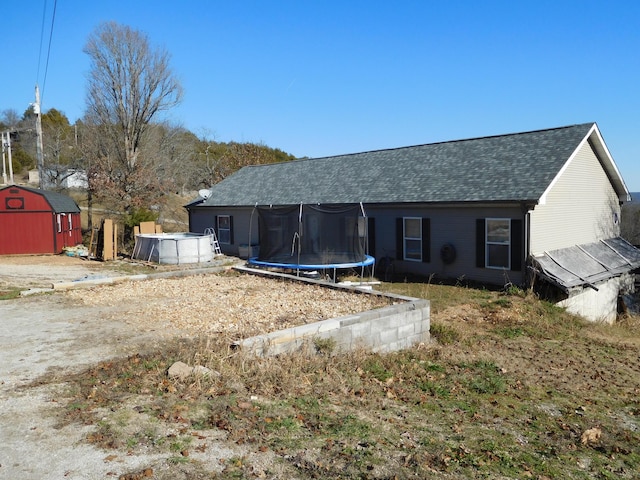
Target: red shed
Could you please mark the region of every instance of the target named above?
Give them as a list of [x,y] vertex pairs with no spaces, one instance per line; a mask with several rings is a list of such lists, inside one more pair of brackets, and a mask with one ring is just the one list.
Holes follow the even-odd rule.
[[15,185],[0,189],[0,254],[56,254],[61,253],[64,247],[77,245],[82,243],[80,209],[74,200],[67,196],[55,192],[40,190],[28,187]]

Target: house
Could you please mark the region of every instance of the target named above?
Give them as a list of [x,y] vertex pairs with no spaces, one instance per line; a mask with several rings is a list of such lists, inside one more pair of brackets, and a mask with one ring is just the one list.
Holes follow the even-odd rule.
[[[60,166],[53,168],[43,168],[43,178],[44,188],[88,189],[88,179],[86,171],[81,169],[70,168],[66,166]],[[30,170],[28,173],[28,183],[36,185],[40,183],[40,176],[38,170]]]
[[[630,272],[640,266],[640,252],[632,247],[616,254],[624,259],[624,264],[611,266],[596,256],[594,262],[601,266],[587,272],[575,271],[570,282],[551,266],[566,258],[578,259],[585,246],[607,241],[606,251],[591,247],[591,255],[601,253],[609,259],[609,252],[626,243],[621,239],[619,222],[621,205],[630,200],[630,194],[596,124],[588,123],[550,129],[287,162],[278,164],[245,167],[211,188],[206,194],[187,205],[191,232],[201,232],[210,227],[216,228],[223,253],[237,255],[241,245],[260,244],[266,233],[259,228],[260,210],[300,206],[329,206],[360,205],[367,225],[366,240],[369,254],[379,259],[392,257],[394,272],[474,281],[497,285],[529,285],[534,278],[559,290],[558,300],[578,299],[577,304],[567,303],[568,307],[592,319],[609,320],[614,316],[620,289],[630,281]],[[578,260],[564,265],[567,273],[582,265]],[[291,237],[283,240],[291,248]]]
[[13,254],[54,254],[61,253],[64,247],[75,246],[82,243],[80,209],[74,200],[67,196],[58,193],[36,189],[24,186],[13,185],[0,189],[0,255]]

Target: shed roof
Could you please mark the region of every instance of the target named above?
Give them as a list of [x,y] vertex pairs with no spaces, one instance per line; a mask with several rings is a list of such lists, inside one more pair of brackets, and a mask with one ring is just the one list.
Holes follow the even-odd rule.
[[597,289],[598,283],[636,269],[640,267],[640,251],[621,237],[617,237],[584,245],[574,246],[547,252],[542,255],[533,257],[535,269],[538,274],[567,292],[573,288],[587,286]]
[[620,198],[626,200],[628,192],[594,122],[577,125],[520,133],[469,139],[287,162],[274,164],[245,167],[212,187],[209,199],[199,198],[187,206],[221,206],[286,205],[304,203],[337,204],[342,203],[442,203],[475,202],[538,202],[575,151],[585,142],[591,141]]
[[63,194],[51,191],[37,189],[30,187],[19,185],[13,185],[4,188],[18,188],[36,194],[41,195],[48,201],[54,213],[80,213],[80,209],[75,201],[71,198]]

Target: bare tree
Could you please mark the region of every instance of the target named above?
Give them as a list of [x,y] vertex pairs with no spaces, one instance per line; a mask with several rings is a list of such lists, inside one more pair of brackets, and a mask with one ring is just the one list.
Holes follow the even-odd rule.
[[15,130],[21,121],[21,117],[15,109],[4,109],[0,115],[0,124],[4,130],[4,128],[11,130]]
[[89,37],[84,49],[91,62],[88,80],[86,124],[100,128],[91,130],[106,136],[99,142],[92,142],[97,148],[92,154],[90,181],[98,182],[94,189],[96,193],[113,196],[117,207],[128,213],[139,206],[155,200],[164,192],[153,191],[158,186],[154,166],[154,156],[145,154],[152,122],[157,121],[160,114],[178,104],[182,97],[182,87],[169,66],[170,55],[163,49],[151,49],[147,35],[111,21],[100,25]]

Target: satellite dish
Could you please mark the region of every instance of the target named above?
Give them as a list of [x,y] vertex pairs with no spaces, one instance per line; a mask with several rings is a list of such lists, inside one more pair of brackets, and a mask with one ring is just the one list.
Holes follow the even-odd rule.
[[211,191],[208,189],[202,189],[198,191],[199,196],[206,200],[207,199],[211,196]]

